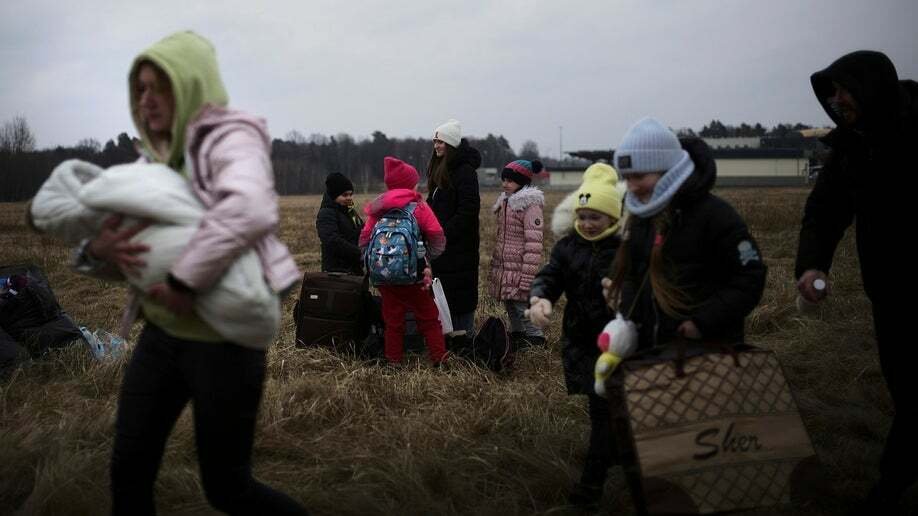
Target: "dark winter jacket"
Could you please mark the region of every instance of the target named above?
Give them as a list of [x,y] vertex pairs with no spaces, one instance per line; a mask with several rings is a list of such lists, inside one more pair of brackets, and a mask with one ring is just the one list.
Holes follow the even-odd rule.
[[614,312],[607,306],[602,293],[601,280],[606,274],[614,258],[620,243],[619,237],[614,235],[592,243],[573,231],[554,245],[548,262],[537,274],[532,284],[531,295],[547,299],[555,305],[563,293],[567,299],[562,320],[562,358],[568,394],[593,394],[593,373],[595,362],[600,353],[595,341],[608,321],[614,317]]
[[[866,294],[875,303],[887,298],[905,278],[901,269],[903,244],[910,232],[908,221],[914,220],[914,190],[906,185],[913,183],[918,171],[918,160],[913,156],[918,139],[918,85],[913,81],[899,81],[894,67],[886,56],[877,52],[859,51],[841,57],[824,70],[812,74],[811,82],[817,97],[838,126],[823,139],[831,151],[805,206],[795,269],[797,279],[810,268],[829,273],[835,250],[847,227],[855,221],[857,250]],[[859,117],[854,128],[845,126],[826,101],[834,91],[833,80],[850,92],[859,107]]]
[[675,319],[663,313],[655,299],[649,278],[644,283],[656,234],[653,218],[644,219],[633,217],[623,245],[629,245],[630,265],[623,286],[619,310],[639,327],[639,350],[664,345],[677,338],[677,328],[686,319],[692,320],[701,332],[703,340],[736,343],[744,341],[744,317],[758,304],[765,286],[766,268],[757,245],[743,220],[731,205],[710,193],[716,178],[716,167],[709,148],[698,138],[682,139],[683,148],[690,153],[696,169],[675,195],[666,210],[657,216],[669,216],[669,228],[663,236],[664,271],[669,281],[686,295],[689,306],[687,318]]
[[321,242],[322,262],[322,272],[346,272],[352,274],[363,275],[362,253],[358,245],[358,238],[364,223],[355,210],[339,205],[325,193],[316,218],[316,229]]
[[479,220],[480,200],[477,170],[481,163],[480,153],[469,145],[467,140],[463,139],[448,165],[449,173],[449,186],[437,188],[428,193],[427,202],[433,210],[445,232],[447,243],[445,252],[432,262],[433,275],[441,279],[451,313],[461,314],[475,311],[478,302],[479,240]]

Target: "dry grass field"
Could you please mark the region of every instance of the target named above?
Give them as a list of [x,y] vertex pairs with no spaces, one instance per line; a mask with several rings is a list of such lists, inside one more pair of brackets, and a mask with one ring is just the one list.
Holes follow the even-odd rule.
[[[316,514],[574,514],[565,504],[567,490],[579,475],[588,429],[584,399],[565,395],[557,344],[560,316],[548,331],[551,347],[519,354],[513,374],[498,376],[462,363],[443,371],[430,369],[423,356],[411,356],[408,367],[395,371],[368,365],[351,356],[322,349],[300,350],[293,346],[292,300],[287,301],[282,331],[269,353],[269,369],[254,451],[255,476],[291,494]],[[832,296],[813,316],[802,317],[795,312],[792,276],[799,221],[806,189],[732,189],[717,192],[737,206],[758,239],[770,271],[763,301],[748,319],[748,340],[779,354],[832,487],[813,507],[780,509],[779,514],[842,514],[876,480],[875,471],[892,408],[879,371],[867,301],[863,294],[851,234],[846,237],[833,269]],[[115,407],[124,361],[97,363],[84,346],[76,346],[44,356],[0,383],[0,514],[91,515],[109,512],[108,467]],[[0,264],[31,262],[44,268],[63,307],[83,326],[115,330],[125,294],[124,287],[75,275],[66,268],[68,248],[28,231],[23,223],[24,204],[0,204]],[[191,419],[186,409],[170,439],[156,488],[160,514],[210,514],[198,478]],[[319,270],[320,252],[314,224],[319,197],[283,197],[281,235],[304,270]],[[632,512],[621,472],[616,471],[609,480],[601,514],[628,514]],[[495,225],[488,211],[498,192],[482,192],[482,278],[486,277]],[[482,286],[479,320],[500,311]],[[563,196],[554,192],[547,195],[549,211]],[[546,234],[546,252],[554,241]]]

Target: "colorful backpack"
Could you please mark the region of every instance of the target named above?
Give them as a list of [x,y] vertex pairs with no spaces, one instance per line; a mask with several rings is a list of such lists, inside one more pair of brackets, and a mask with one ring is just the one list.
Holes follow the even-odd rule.
[[378,220],[373,229],[365,258],[366,266],[371,282],[375,285],[405,285],[417,283],[423,270],[419,270],[418,262],[424,258],[425,252],[418,223],[414,213],[417,203],[410,203],[403,208],[394,208],[389,210]]

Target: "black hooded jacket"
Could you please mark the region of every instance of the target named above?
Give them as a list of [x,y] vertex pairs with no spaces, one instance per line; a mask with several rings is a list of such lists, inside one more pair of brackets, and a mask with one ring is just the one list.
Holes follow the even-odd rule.
[[629,233],[623,245],[629,245],[630,264],[623,285],[620,311],[639,326],[639,350],[667,344],[677,337],[677,328],[686,319],[692,320],[700,331],[704,340],[734,343],[742,342],[744,335],[744,319],[758,304],[764,289],[767,269],[760,252],[745,223],[732,206],[710,192],[716,180],[716,166],[709,147],[699,138],[681,139],[682,146],[690,155],[695,166],[693,173],[681,186],[667,207],[669,228],[663,238],[664,271],[668,279],[687,296],[689,310],[686,318],[675,319],[665,314],[656,302],[649,278],[645,281],[656,234],[652,218],[643,219],[632,216]]
[[562,323],[562,359],[567,390],[569,394],[593,394],[594,366],[600,353],[595,341],[603,328],[614,315],[603,298],[601,281],[609,269],[620,243],[619,236],[613,235],[595,242],[584,239],[575,230],[554,244],[548,261],[537,274],[532,284],[530,295],[547,299],[555,304],[563,293],[567,297]]
[[440,256],[432,261],[433,275],[441,279],[451,312],[458,315],[476,310],[478,298],[479,244],[479,221],[480,199],[477,169],[481,163],[480,153],[469,145],[467,139],[463,139],[448,163],[449,177],[449,186],[435,189],[428,193],[427,202],[431,207],[444,230],[446,238],[446,249]]
[[[830,148],[830,154],[805,205],[795,269],[797,279],[810,268],[829,273],[835,250],[846,229],[855,221],[857,250],[866,294],[874,302],[893,293],[893,286],[905,280],[900,266],[902,243],[907,239],[900,228],[914,218],[912,210],[904,209],[913,201],[914,191],[909,186],[918,172],[918,162],[911,154],[918,143],[918,85],[913,81],[899,81],[893,64],[882,52],[858,51],[841,57],[825,69],[812,74],[811,81],[815,94],[837,126],[823,140]],[[847,127],[827,103],[834,92],[834,81],[851,93],[858,107],[858,119],[853,127]]]
[[363,275],[363,263],[362,254],[358,245],[358,240],[364,221],[355,213],[356,222],[350,217],[349,209],[338,204],[325,193],[316,218],[316,228],[321,244],[322,272],[345,272],[358,275]]

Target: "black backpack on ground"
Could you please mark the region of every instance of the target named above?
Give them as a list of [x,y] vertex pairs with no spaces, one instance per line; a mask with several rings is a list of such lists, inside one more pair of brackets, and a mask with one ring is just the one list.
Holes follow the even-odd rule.
[[57,300],[43,271],[36,265],[0,266],[0,369],[10,366],[26,356],[36,357],[53,348],[64,347],[82,338],[82,334],[67,313],[63,311]]
[[483,323],[472,340],[471,347],[473,360],[495,372],[505,372],[512,368],[514,360],[514,354],[511,344],[511,340],[502,319],[491,315]]
[[381,297],[372,295],[368,290],[364,295],[363,306],[358,322],[358,337],[362,337],[353,342],[353,350],[358,358],[369,360],[378,359],[384,357],[384,333],[385,327],[381,310]]

